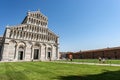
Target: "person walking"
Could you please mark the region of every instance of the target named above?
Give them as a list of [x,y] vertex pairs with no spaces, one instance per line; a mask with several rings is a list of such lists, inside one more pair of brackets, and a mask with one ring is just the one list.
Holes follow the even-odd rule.
[[101,57],[97,58],[99,59],[99,63],[101,63],[102,59]]
[[102,61],[102,63],[105,63],[105,58],[103,58]]

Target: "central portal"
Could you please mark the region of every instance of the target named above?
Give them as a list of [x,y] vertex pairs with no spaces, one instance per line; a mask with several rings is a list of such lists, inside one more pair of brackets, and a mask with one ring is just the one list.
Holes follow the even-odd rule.
[[18,56],[18,60],[23,60],[23,51],[19,51]]
[[39,49],[34,49],[34,59],[39,59]]

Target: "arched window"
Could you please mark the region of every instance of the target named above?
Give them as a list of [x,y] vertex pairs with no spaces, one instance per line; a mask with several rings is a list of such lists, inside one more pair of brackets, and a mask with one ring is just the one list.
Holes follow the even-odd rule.
[[38,40],[39,36],[37,33],[37,39],[35,40]]
[[33,33],[31,36],[31,39],[33,39]]
[[40,31],[41,33],[41,29],[40,27]]
[[35,27],[35,31],[37,31],[37,27]]
[[20,32],[20,39],[22,36],[22,32]]
[[26,38],[28,38],[28,31],[26,34]]
[[37,18],[39,18],[39,14],[37,14]]
[[29,39],[31,37],[31,33],[29,33]]
[[32,31],[34,31],[34,27],[32,27]]

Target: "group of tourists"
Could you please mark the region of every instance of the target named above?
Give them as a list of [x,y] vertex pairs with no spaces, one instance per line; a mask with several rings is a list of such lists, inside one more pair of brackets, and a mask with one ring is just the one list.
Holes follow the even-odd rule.
[[[99,57],[99,59],[98,57],[99,63],[105,63],[105,58],[103,57],[104,58]],[[72,61],[73,57],[72,55],[68,55],[70,56],[67,58],[65,59]]]

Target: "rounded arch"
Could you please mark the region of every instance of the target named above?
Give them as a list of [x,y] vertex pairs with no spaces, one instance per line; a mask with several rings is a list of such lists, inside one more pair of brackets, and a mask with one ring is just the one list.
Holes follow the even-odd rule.
[[21,41],[17,43],[18,47],[21,45],[25,47],[26,47],[26,43],[23,41]]
[[36,43],[35,42],[33,46],[40,47],[41,47],[41,44],[37,42]]
[[52,44],[47,44],[47,47],[50,48],[51,47],[52,49]]
[[48,46],[44,43],[41,45],[46,46]]
[[24,49],[26,47],[23,45],[19,45],[18,49],[19,48],[20,49]]
[[17,50],[16,59],[19,60],[24,60],[25,58],[25,53],[26,47],[26,43],[22,41],[18,42],[17,46]]

